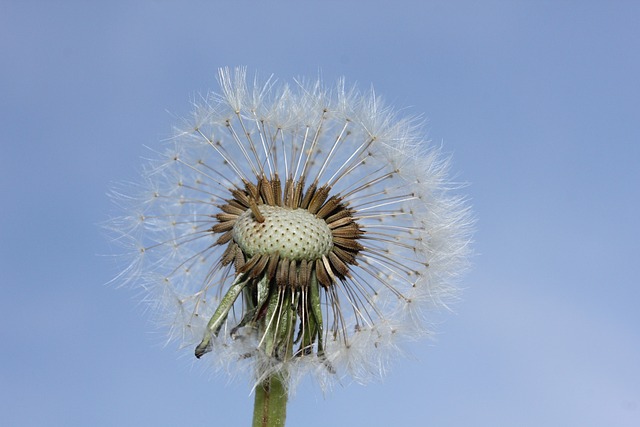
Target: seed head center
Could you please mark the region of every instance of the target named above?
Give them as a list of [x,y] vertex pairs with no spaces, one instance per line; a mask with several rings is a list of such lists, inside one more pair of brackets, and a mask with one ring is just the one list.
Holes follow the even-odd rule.
[[239,216],[233,228],[233,239],[246,255],[253,256],[257,254],[264,255],[278,253],[280,257],[296,261],[305,260],[310,261],[318,259],[330,252],[333,246],[332,233],[326,222],[312,214],[305,209],[292,209],[283,207],[267,205],[259,205],[259,210],[264,218],[264,222],[257,222],[250,208]]

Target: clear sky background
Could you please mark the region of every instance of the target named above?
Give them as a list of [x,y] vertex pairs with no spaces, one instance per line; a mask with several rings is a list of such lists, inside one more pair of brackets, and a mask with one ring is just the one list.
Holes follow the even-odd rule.
[[390,104],[426,118],[426,136],[453,156],[453,170],[472,201],[477,219],[474,266],[465,278],[463,299],[442,320],[436,340],[408,345],[413,357],[399,361],[383,383],[364,386],[347,383],[324,396],[311,381],[303,383],[289,405],[288,426],[519,426],[640,426],[640,3],[631,1],[432,2],[428,1],[142,1],[0,1],[0,426],[250,426],[252,401],[247,381],[213,376],[186,352],[164,345],[145,317],[133,290],[104,285],[117,272],[109,243],[98,225],[115,212],[106,194],[114,182],[134,180],[145,156],[171,133],[171,126],[190,112],[189,99],[216,86],[216,68],[240,65],[283,80],[321,74],[328,83],[343,75],[367,89],[372,83]]

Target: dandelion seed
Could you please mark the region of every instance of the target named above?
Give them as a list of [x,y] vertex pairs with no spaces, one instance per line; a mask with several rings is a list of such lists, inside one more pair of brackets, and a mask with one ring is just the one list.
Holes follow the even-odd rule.
[[222,93],[211,95],[195,103],[193,118],[177,131],[167,150],[147,167],[140,195],[116,197],[133,203],[129,215],[111,224],[137,257],[121,276],[142,286],[161,320],[169,325],[170,337],[219,368],[254,372],[258,381],[276,373],[282,374],[287,387],[309,371],[324,385],[348,375],[363,383],[384,373],[391,358],[398,353],[398,339],[428,334],[425,312],[444,303],[452,293],[452,282],[464,268],[471,220],[462,198],[450,195],[446,162],[421,139],[414,119],[401,119],[374,94],[347,88],[343,81],[328,89],[318,81],[279,85],[274,81],[248,83],[245,68],[220,70],[219,79]]

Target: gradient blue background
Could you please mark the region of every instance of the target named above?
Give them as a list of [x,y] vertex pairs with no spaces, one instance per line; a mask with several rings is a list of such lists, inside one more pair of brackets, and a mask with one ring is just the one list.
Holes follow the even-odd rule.
[[424,2],[336,1],[104,2],[0,1],[0,426],[249,426],[252,401],[247,383],[213,376],[173,346],[162,347],[162,335],[152,331],[132,290],[104,285],[117,272],[110,254],[114,252],[98,225],[114,212],[106,194],[114,182],[136,179],[142,157],[151,155],[144,145],[157,147],[179,117],[190,113],[189,97],[216,87],[215,73],[218,66],[244,65],[283,80],[321,73],[327,82],[343,75],[365,88],[372,84],[391,103],[411,114],[425,114],[428,137],[453,155],[456,180],[466,182],[478,221],[473,270],[465,277],[463,298],[439,326],[437,341],[409,345],[413,358],[398,362],[383,384],[348,385],[323,396],[310,381],[301,386],[289,406],[288,426],[640,426],[640,229],[638,222],[640,203],[640,8],[637,2]]

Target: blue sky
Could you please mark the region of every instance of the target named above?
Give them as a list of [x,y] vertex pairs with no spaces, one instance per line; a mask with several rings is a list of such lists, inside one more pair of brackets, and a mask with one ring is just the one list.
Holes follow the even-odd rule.
[[252,400],[247,382],[212,376],[186,353],[162,344],[162,337],[146,320],[135,291],[104,285],[117,271],[109,254],[114,251],[98,225],[115,212],[106,194],[115,182],[135,180],[143,159],[190,110],[189,99],[216,86],[216,68],[239,65],[283,79],[321,74],[329,82],[342,75],[366,88],[372,84],[387,101],[410,114],[423,114],[427,137],[453,156],[453,170],[471,199],[477,219],[474,266],[463,281],[464,295],[451,314],[443,315],[436,341],[409,344],[412,357],[399,361],[381,385],[345,384],[324,396],[311,381],[303,384],[289,404],[288,426],[360,426],[419,425],[446,426],[640,426],[640,289],[638,281],[640,120],[640,6],[633,2],[349,2],[345,1],[109,2],[0,2],[0,278],[0,424],[4,426],[161,426],[250,425]]

